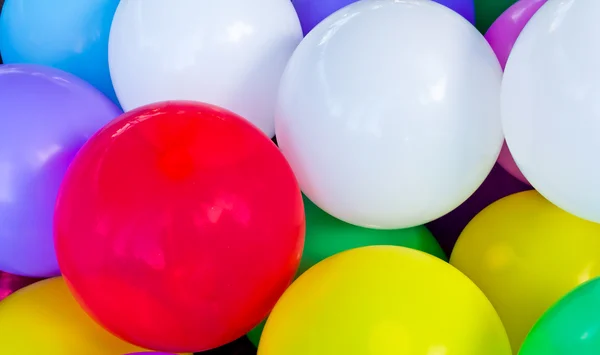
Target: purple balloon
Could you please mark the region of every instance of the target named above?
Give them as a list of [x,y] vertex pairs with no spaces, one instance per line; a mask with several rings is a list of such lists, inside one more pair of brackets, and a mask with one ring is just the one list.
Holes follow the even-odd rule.
[[18,275],[34,277],[48,277],[58,275],[59,270],[55,254],[53,238],[53,219],[55,200],[64,174],[73,157],[90,136],[107,123],[122,113],[115,104],[92,86],[77,77],[57,69],[42,66],[41,65],[0,65],[0,270]]
[[[298,15],[304,34],[308,34],[313,28],[327,17],[342,8],[359,0],[291,0],[294,6]],[[475,18],[475,13],[474,0],[433,0],[457,12],[474,24]]]
[[428,228],[436,238],[446,253],[450,255],[457,240],[462,231],[473,218],[486,207],[498,200],[509,195],[519,192],[532,189],[529,185],[523,183],[515,178],[504,170],[503,168],[496,164],[487,178],[475,193],[465,202],[460,206],[448,214],[428,224]]
[[545,4],[547,0],[522,0],[517,2],[507,9],[490,27],[484,36],[496,54],[502,68],[504,69],[511,51],[520,34],[526,25],[536,12]]

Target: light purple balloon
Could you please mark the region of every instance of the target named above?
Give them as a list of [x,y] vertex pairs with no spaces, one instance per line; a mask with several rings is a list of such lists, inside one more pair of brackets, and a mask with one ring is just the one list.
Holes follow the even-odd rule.
[[53,219],[55,200],[65,171],[78,150],[97,130],[122,113],[120,109],[91,85],[76,77],[60,70],[42,66],[16,64],[12,65],[0,65],[0,270],[14,274],[35,277],[46,277],[58,275],[59,270],[55,254],[53,238]]
[[[546,0],[520,0],[507,9],[490,27],[485,35],[486,39],[494,51],[499,61],[502,68],[504,69],[514,45],[523,29],[536,12],[546,3]],[[529,183],[516,164],[506,143],[504,143],[497,162],[508,172],[516,178],[529,185]]]

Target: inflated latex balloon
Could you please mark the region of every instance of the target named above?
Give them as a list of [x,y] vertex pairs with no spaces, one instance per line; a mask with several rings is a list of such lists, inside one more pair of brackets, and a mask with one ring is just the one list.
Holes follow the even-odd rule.
[[110,71],[119,100],[126,111],[150,103],[166,100],[194,100],[219,105],[245,117],[269,136],[274,136],[273,117],[277,91],[281,75],[290,56],[302,38],[302,30],[296,13],[290,0],[238,0],[216,1],[180,0],[130,0],[121,2],[115,16],[111,31],[109,50]]
[[[504,68],[514,44],[522,30],[531,18],[547,0],[521,0],[508,9],[494,22],[485,35],[496,55],[503,69]],[[529,183],[516,165],[508,147],[505,142],[502,148],[498,161],[503,168],[516,178],[525,183]]]
[[15,275],[0,271],[0,301],[1,301],[16,291],[33,283],[40,280],[39,279],[26,277]]
[[499,165],[503,168],[514,177],[524,183],[529,185],[529,183],[525,177],[521,172],[516,164],[505,141],[502,147],[498,160]]
[[466,19],[473,24],[475,23],[475,9],[473,0],[432,0],[447,7],[457,12]]
[[546,200],[535,191],[528,191],[509,196],[494,203],[477,215],[467,226],[461,235],[453,251],[450,262],[475,282],[491,301],[505,325],[515,354],[528,332],[545,310],[578,285],[600,275],[600,225],[579,218],[563,211]]
[[167,102],[149,105],[127,113],[104,128],[83,147],[66,174],[57,202],[55,222],[56,248],[61,270],[79,302],[103,326],[121,338],[144,347],[168,352],[201,351],[221,346],[242,336],[263,320],[292,280],[300,261],[305,231],[302,197],[290,167],[270,139],[241,117],[221,108],[193,102]]
[[122,112],[106,97],[87,83],[71,74],[52,68],[26,64],[20,65],[0,65],[0,270],[25,276],[45,277],[59,274],[52,234],[52,220],[55,201],[64,173],[81,146],[99,129]]
[[466,201],[460,206],[448,214],[426,225],[446,253],[450,254],[459,236],[468,223],[480,212],[485,208],[497,200],[515,193],[524,191],[531,190],[531,186],[525,184],[514,178],[500,166],[497,163],[484,182],[476,192]]
[[137,352],[139,353],[135,353],[127,354],[128,355],[176,355],[172,353],[158,352]]
[[342,8],[359,0],[293,0],[292,2],[295,8],[301,24],[303,33],[308,34],[313,28],[327,17]]
[[28,63],[52,66],[74,74],[90,83],[116,102],[116,97],[112,86],[108,64],[108,41],[111,23],[120,0],[6,0],[0,19],[0,49],[5,63]]
[[502,13],[519,0],[474,0],[475,6],[475,12],[476,26],[478,30],[482,33],[486,33],[489,28],[493,23],[494,21],[500,17]]
[[596,184],[600,179],[600,166],[596,163],[600,150],[600,142],[597,132],[600,127],[600,111],[598,107],[600,100],[600,43],[597,39],[600,32],[600,22],[595,15],[600,13],[600,1],[588,0],[566,1],[550,0],[537,13],[525,28],[514,47],[506,67],[502,88],[502,121],[507,143],[520,170],[536,190],[553,203],[571,213],[594,222],[600,222],[600,190]]
[[401,246],[422,251],[444,260],[447,258],[436,240],[426,227],[420,226],[406,229],[388,230],[367,229],[346,223],[329,215],[312,203],[308,198],[304,198],[306,221],[306,233],[304,250],[297,274],[299,276],[317,263],[340,252],[355,248],[374,245],[388,245]]
[[[0,0],[0,14],[1,16],[3,6],[4,4],[4,0]],[[2,56],[1,54],[1,50],[0,52],[0,64],[3,64]]]
[[[319,262],[335,254],[354,248],[376,245],[389,245],[402,246],[423,251],[447,261],[447,259],[439,244],[426,227],[422,226],[407,229],[395,230],[381,230],[361,228],[341,221],[327,214],[312,203],[308,198],[304,198],[304,205],[306,217],[306,233],[304,249],[299,269],[296,275],[297,277]],[[265,323],[261,324],[248,333],[248,337],[257,347]]]
[[[292,2],[297,12],[304,34],[308,34],[315,26],[327,17],[343,7],[359,0],[293,0]],[[434,0],[452,9],[460,14],[474,24],[474,4],[473,0]]]
[[302,42],[292,57],[282,79],[276,114],[276,129],[279,146],[294,170],[304,193],[316,204],[330,214],[349,223],[371,228],[396,229],[422,225],[451,211],[467,199],[483,181],[495,163],[502,144],[499,95],[502,72],[493,52],[481,34],[458,14],[432,1],[409,0],[403,1],[374,0],[356,2],[335,13],[317,26]]
[[422,252],[396,246],[375,246],[355,249],[338,254],[321,262],[299,277],[284,294],[269,317],[258,350],[258,355],[320,355],[343,354],[363,355],[372,354],[431,354],[440,353],[468,355],[511,355],[511,350],[506,333],[497,314],[482,292],[464,275],[446,262]]
[[55,355],[110,355],[123,354],[135,351],[145,351],[143,349],[125,342],[112,335],[86,315],[70,293],[62,277],[58,277],[35,283],[22,289],[0,302],[0,353],[5,354],[34,355],[40,354]]
[[600,308],[600,279],[595,279],[576,288],[546,312],[536,324],[527,337],[520,350],[518,355],[595,355],[600,354]]
[[525,26],[536,12],[548,1],[546,0],[520,0],[508,9],[494,22],[484,36],[494,51],[499,61],[502,68],[504,69],[507,61],[517,39]]

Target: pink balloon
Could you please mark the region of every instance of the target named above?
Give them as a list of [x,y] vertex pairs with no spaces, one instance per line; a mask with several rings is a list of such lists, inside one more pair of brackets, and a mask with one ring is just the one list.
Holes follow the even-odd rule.
[[[520,0],[509,8],[494,22],[485,35],[485,37],[495,53],[503,69],[504,69],[510,53],[518,37],[525,26],[532,17],[547,0]],[[508,147],[505,142],[497,162],[508,172],[516,178],[525,183],[529,183],[525,177],[520,171],[513,159]]]
[[41,280],[37,278],[32,278],[21,276],[19,276],[0,271],[0,301],[7,297],[11,294],[18,290],[35,282]]

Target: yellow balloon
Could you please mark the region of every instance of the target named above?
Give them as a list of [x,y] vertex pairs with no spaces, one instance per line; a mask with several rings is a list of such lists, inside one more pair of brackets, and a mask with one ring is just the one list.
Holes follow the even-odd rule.
[[390,246],[376,246],[355,249],[338,254],[323,261],[310,269],[295,281],[280,299],[268,319],[258,350],[258,355],[330,355],[334,354],[355,355],[434,355],[449,354],[472,355],[510,355],[511,351],[506,333],[497,314],[482,292],[465,276],[446,262],[425,253],[407,248]]
[[147,350],[126,343],[112,335],[97,324],[82,310],[70,293],[62,277],[57,277],[35,283],[14,293],[0,303],[0,354],[29,355],[118,355]]
[[578,285],[600,275],[600,225],[576,217],[556,207],[533,190],[509,196],[494,203],[482,211],[469,223],[460,236],[451,256],[451,263],[474,281],[487,296],[496,309],[505,326],[515,353],[534,324],[544,311]]

